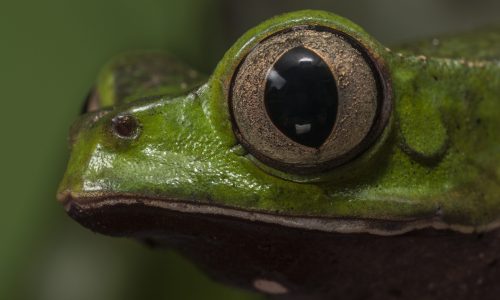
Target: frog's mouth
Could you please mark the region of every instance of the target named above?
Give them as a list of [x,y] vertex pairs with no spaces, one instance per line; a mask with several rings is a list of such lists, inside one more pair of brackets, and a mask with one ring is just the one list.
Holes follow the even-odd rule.
[[[387,236],[398,235],[412,231],[426,228],[447,229],[464,233],[472,233],[479,230],[477,228],[445,223],[441,220],[431,218],[427,219],[389,220],[302,216],[296,215],[281,215],[265,212],[245,210],[207,203],[195,202],[184,199],[166,198],[154,198],[134,195],[107,193],[81,193],[77,194],[67,191],[58,195],[58,199],[64,206],[69,215],[84,226],[96,232],[116,236],[136,236],[147,237],[169,231],[176,231],[185,225],[179,224],[179,220],[209,219],[213,221],[225,221],[229,220],[250,223],[268,224],[286,228],[348,234],[359,233],[364,233]],[[485,228],[478,231],[484,231],[492,228]]]

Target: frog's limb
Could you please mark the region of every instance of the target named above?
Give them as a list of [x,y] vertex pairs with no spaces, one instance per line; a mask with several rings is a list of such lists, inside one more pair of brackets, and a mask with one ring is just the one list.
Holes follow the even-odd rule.
[[164,52],[158,51],[141,51],[137,52],[132,52],[121,55],[109,62],[100,73],[96,88],[89,97],[85,111],[94,111],[99,109],[118,105],[149,97],[158,96],[174,97],[186,93],[201,85],[207,78],[190,67]]

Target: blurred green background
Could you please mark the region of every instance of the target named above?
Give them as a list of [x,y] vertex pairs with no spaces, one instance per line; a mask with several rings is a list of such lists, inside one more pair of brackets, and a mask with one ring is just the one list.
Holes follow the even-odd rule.
[[275,14],[296,9],[312,8],[329,10],[347,17],[358,23],[382,42],[392,44],[449,32],[464,30],[492,23],[500,23],[500,2],[493,0],[474,1],[458,0],[432,0],[294,1],[174,0],[69,1],[58,0],[18,2],[3,0],[0,11],[0,22],[1,152],[1,184],[3,195],[0,199],[0,299],[94,300],[127,299],[260,299],[259,296],[219,285],[197,271],[196,267],[171,251],[152,250],[133,241],[106,237],[94,234],[69,219],[55,200],[55,190],[64,170],[68,155],[66,137],[69,126],[78,114],[83,100],[99,69],[107,59],[120,52],[133,49],[167,49],[193,66],[209,74],[226,49],[248,28]]

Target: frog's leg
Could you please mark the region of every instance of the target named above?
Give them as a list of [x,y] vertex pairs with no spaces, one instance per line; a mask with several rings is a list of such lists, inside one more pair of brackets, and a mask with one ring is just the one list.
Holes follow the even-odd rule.
[[197,87],[206,81],[206,77],[167,53],[159,51],[137,51],[120,55],[109,62],[103,69],[100,74],[95,88],[90,92],[84,105],[83,112],[91,112],[150,97],[159,96],[173,97],[183,94]]

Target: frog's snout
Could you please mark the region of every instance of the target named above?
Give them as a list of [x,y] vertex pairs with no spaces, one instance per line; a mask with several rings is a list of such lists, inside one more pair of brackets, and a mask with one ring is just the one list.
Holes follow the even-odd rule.
[[72,125],[70,129],[69,136],[68,140],[70,148],[74,145],[80,132],[87,130],[91,128],[102,118],[109,113],[109,110],[100,110],[97,111],[86,113],[80,116]]

